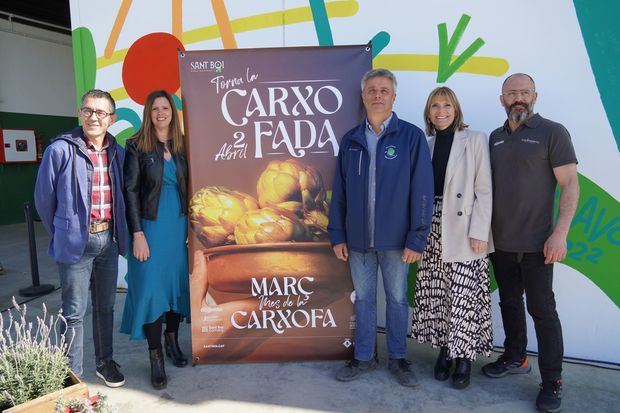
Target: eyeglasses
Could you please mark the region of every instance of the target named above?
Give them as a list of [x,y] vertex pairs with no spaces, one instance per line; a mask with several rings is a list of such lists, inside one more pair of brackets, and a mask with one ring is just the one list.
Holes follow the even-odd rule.
[[86,107],[84,107],[80,109],[80,115],[83,117],[87,119],[91,117],[93,113],[96,115],[97,119],[101,120],[105,118],[114,114],[114,112],[110,113],[106,112],[102,110],[94,110],[90,108]]
[[530,98],[533,95],[534,91],[530,90],[511,90],[502,94],[505,96],[511,99],[515,99],[520,96],[521,96],[526,99]]

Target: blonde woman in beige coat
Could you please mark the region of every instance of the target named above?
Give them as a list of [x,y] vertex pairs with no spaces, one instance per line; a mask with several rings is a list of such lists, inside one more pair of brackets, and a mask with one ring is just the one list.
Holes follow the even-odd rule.
[[488,253],[493,251],[490,229],[492,206],[492,186],[488,144],[485,134],[467,129],[459,103],[453,91],[446,87],[439,87],[431,92],[425,108],[424,115],[432,158],[435,183],[435,195],[431,231],[417,274],[412,326],[412,336],[420,342],[428,342],[440,350],[434,371],[435,378],[442,381],[448,379],[451,373],[453,360],[455,365],[452,380],[453,387],[461,389],[469,385],[472,360],[479,354],[489,356],[492,350],[492,327],[491,322]]

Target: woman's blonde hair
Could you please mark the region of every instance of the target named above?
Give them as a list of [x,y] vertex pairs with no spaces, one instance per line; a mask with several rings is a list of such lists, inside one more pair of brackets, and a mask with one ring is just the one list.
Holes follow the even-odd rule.
[[468,127],[468,125],[464,123],[463,115],[460,104],[453,90],[447,87],[443,86],[434,89],[429,96],[424,111],[425,131],[428,136],[433,136],[436,134],[436,130],[430,118],[430,112],[431,102],[435,97],[440,96],[447,98],[454,108],[455,114],[453,123],[455,131],[460,131]]
[[138,149],[144,152],[152,152],[156,150],[158,140],[155,128],[151,118],[151,112],[155,99],[162,97],[168,100],[171,108],[171,121],[169,125],[170,152],[175,155],[184,152],[184,143],[178,114],[173,100],[170,94],[164,90],[157,90],[149,94],[144,107],[142,125],[136,134],[131,137],[136,139]]

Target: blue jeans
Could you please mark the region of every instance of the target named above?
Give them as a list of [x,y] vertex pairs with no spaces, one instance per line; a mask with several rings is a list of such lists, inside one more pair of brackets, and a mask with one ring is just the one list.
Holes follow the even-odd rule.
[[58,263],[62,293],[62,312],[67,322],[66,331],[66,339],[71,345],[68,352],[70,367],[77,376],[83,376],[83,321],[87,308],[89,288],[92,302],[93,336],[97,363],[112,358],[113,346],[113,318],[118,268],[118,245],[112,238],[111,229],[95,234],[90,233],[84,253],[78,262],[72,264]]
[[407,277],[409,265],[402,262],[403,250],[390,250],[388,251],[373,251],[366,253],[362,253],[351,251],[349,260],[356,297],[355,302],[356,325],[355,336],[355,359],[362,361],[368,361],[373,357],[376,345],[377,313],[376,297],[378,269],[380,265],[383,278],[383,283],[387,302],[386,311],[387,343],[389,358],[394,359],[406,358],[406,338],[408,327],[408,316],[409,308],[406,295],[407,291]]

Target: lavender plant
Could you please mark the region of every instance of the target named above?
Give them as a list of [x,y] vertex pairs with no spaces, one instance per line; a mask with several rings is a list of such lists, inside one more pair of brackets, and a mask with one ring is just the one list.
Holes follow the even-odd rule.
[[5,326],[5,314],[0,315],[0,411],[36,398],[43,395],[62,389],[69,372],[69,364],[66,351],[70,345],[61,331],[65,331],[66,321],[60,312],[56,316],[48,314],[45,304],[42,305],[43,309],[43,317],[36,317],[36,324],[26,319],[27,309],[26,305],[19,306],[13,296],[13,309],[8,310],[8,321]]

